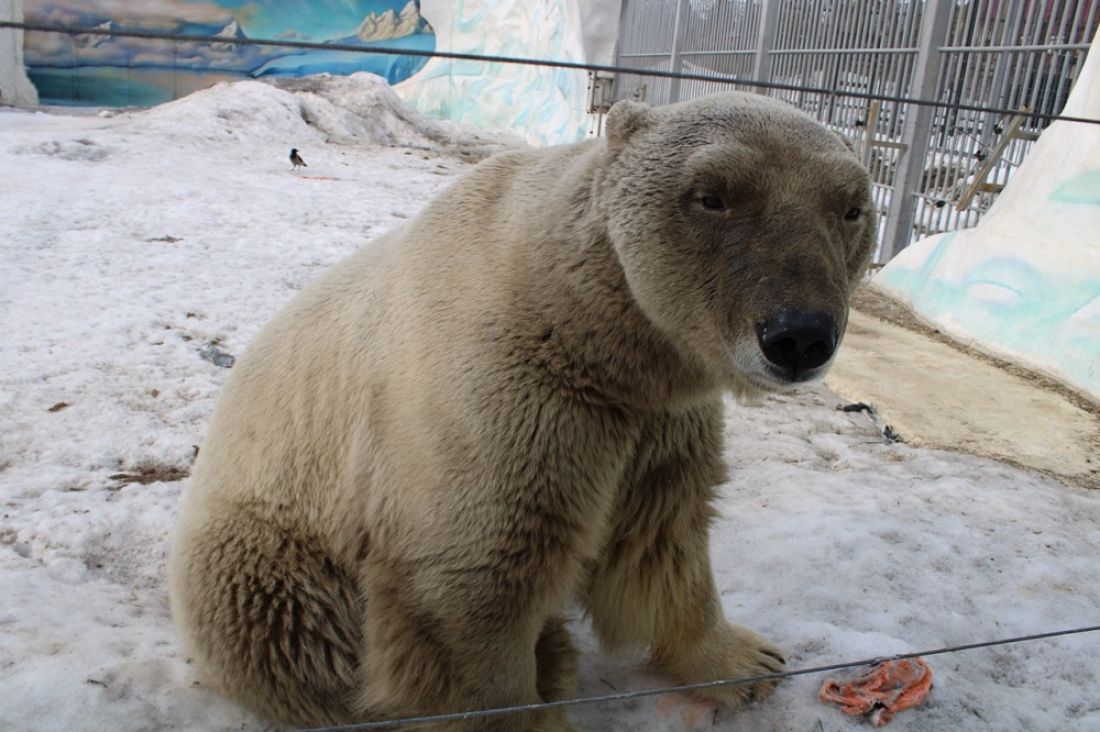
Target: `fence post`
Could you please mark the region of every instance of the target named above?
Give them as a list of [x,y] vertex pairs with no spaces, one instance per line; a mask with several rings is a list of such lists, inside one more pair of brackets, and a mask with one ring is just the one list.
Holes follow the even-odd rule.
[[[690,8],[690,0],[677,0],[674,21],[672,43],[670,55],[670,72],[677,73],[682,71],[681,51],[682,39],[687,22],[686,16]],[[668,103],[676,103],[679,99],[681,82],[680,78],[670,78]]]
[[[922,177],[936,107],[911,105],[905,112],[902,141],[905,147],[900,154],[884,230],[881,261],[888,261],[910,243],[917,202],[916,193]],[[918,43],[918,52],[909,97],[923,99],[935,99],[942,61],[942,46],[945,42],[949,20],[953,4],[936,0],[925,0]]]
[[[753,79],[758,82],[771,80],[771,53],[778,24],[781,3],[775,0],[761,0],[761,14],[759,22],[757,42],[753,70]],[[765,95],[769,90],[757,86],[755,91]]]

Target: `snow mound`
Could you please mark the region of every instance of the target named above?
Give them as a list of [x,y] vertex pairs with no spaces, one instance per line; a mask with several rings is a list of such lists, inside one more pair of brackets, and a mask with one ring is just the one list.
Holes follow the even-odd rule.
[[324,136],[306,121],[301,102],[296,96],[256,81],[223,82],[176,100],[133,115],[134,132],[159,133],[196,138],[209,142],[237,141],[272,142],[282,139],[299,143],[321,141]]
[[302,147],[313,142],[398,146],[454,152],[474,159],[524,145],[518,137],[428,119],[405,104],[383,78],[363,71],[349,76],[317,75],[298,78],[278,78],[267,81],[224,82],[185,97],[133,115],[134,131],[185,134],[210,142],[246,141],[259,143],[281,141],[284,145]]
[[382,145],[433,148],[443,146],[482,156],[525,145],[519,137],[496,131],[487,131],[449,122],[429,119],[406,104],[382,77],[366,72],[359,72],[348,76],[321,74],[297,78],[289,77],[273,78],[268,82],[278,88],[295,94],[301,99],[310,123],[323,132],[330,143],[369,142]]

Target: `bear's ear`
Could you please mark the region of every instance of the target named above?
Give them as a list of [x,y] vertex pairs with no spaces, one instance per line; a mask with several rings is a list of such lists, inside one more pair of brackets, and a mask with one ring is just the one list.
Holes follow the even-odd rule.
[[635,133],[650,126],[652,122],[652,110],[647,104],[624,100],[614,104],[609,111],[606,119],[605,132],[608,147],[611,151],[618,149]]

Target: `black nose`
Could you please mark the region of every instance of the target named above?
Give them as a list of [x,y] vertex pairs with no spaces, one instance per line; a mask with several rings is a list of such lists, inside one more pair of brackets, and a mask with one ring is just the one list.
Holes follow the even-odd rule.
[[771,364],[780,368],[791,381],[805,381],[805,373],[829,361],[835,351],[837,343],[837,328],[835,319],[825,313],[784,310],[758,325],[758,339],[762,352]]

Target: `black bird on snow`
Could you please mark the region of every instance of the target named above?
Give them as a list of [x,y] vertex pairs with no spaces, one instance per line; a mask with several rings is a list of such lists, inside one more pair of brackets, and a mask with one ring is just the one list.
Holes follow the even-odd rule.
[[308,167],[304,160],[300,156],[297,149],[293,148],[290,152],[289,158],[292,164],[292,170],[296,170],[300,167]]

